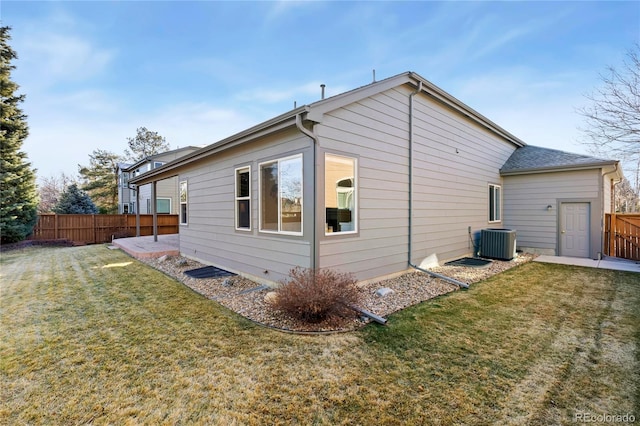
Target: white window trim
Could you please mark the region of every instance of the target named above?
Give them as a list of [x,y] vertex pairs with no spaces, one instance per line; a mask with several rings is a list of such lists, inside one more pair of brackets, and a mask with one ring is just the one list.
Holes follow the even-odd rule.
[[[179,190],[178,194],[180,206],[179,211],[179,225],[188,225],[188,202],[189,198],[188,191],[188,181],[179,181]],[[182,201],[181,193],[183,183],[185,186],[185,192],[186,200]],[[186,205],[186,217],[183,217],[182,208],[182,204]]]
[[494,207],[499,214],[499,219],[495,220],[491,220],[492,214],[495,219],[496,215],[496,211],[492,212],[491,209],[490,195],[488,201],[488,223],[502,223],[502,186],[498,184],[494,184],[490,183],[488,185],[489,191],[494,191],[494,201],[495,199],[495,189],[497,188],[499,191],[499,198],[498,203],[494,203]]
[[[259,202],[258,210],[259,220],[259,232],[263,233],[283,235],[302,236],[304,231],[304,170],[303,153],[293,155],[262,162],[258,164],[259,184],[258,194]],[[301,232],[281,231],[281,211],[280,188],[280,174],[281,170],[280,166],[280,162],[295,158],[300,158],[302,167],[301,169],[302,173],[301,192]],[[278,163],[278,231],[263,229],[262,216],[262,165],[273,163]]]
[[[347,235],[357,234],[359,231],[359,224],[358,205],[359,191],[358,187],[359,183],[358,174],[358,158],[345,155],[337,154],[329,152],[326,152],[324,157],[325,165],[325,174],[326,172],[326,159],[327,155],[337,157],[341,157],[346,159],[353,160],[354,164],[354,174],[353,176],[355,193],[354,194],[354,210],[353,214],[355,215],[354,224],[354,230],[350,231],[338,232],[327,232],[325,229],[325,237],[335,237]],[[326,222],[326,204],[324,209],[325,219],[325,224]],[[327,189],[325,184],[325,186],[324,191],[328,190]]]
[[[235,182],[234,187],[235,202],[234,211],[235,211],[234,224],[235,230],[240,231],[246,231],[244,232],[252,231],[252,218],[251,209],[252,187],[251,183],[252,183],[251,166],[244,166],[242,167],[235,168],[234,175]],[[238,201],[249,200],[249,228],[238,227],[238,221],[239,217],[238,208]],[[249,195],[245,197],[238,197],[238,172],[247,170],[249,173]]]

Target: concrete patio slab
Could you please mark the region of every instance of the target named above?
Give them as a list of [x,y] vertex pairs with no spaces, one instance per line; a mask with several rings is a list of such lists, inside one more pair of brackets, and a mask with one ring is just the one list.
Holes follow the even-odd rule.
[[561,264],[579,266],[615,270],[640,273],[640,263],[628,260],[613,258],[606,258],[601,260],[597,260],[586,258],[581,258],[558,256],[541,255],[533,260],[537,262]]
[[157,258],[165,255],[176,256],[180,255],[179,246],[179,239],[178,234],[158,235],[158,242],[154,241],[154,236],[148,236],[114,239],[112,244],[121,249],[133,257],[140,259],[147,258]]

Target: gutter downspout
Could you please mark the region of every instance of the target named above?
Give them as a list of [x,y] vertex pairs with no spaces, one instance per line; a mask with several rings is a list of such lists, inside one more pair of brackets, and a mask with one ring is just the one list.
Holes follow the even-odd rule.
[[136,184],[136,199],[135,203],[136,215],[136,237],[140,237],[140,196],[140,192],[138,187]]
[[[610,204],[611,214],[616,215],[615,202],[615,186],[620,183],[623,179],[617,179],[619,180],[612,179],[610,186],[611,197]],[[608,256],[615,256],[615,253],[612,254],[611,251],[604,247],[605,242],[609,247],[610,245],[609,241],[601,241],[601,251],[598,252],[598,260],[602,259],[604,250],[608,252]],[[604,240],[605,217],[604,208],[604,203],[603,201],[601,216],[601,239]],[[611,174],[618,173],[618,167],[619,163],[617,161],[614,165],[614,170],[603,174],[603,178]],[[615,221],[610,218],[611,222],[611,234],[609,238],[613,238],[613,236],[616,232],[616,230],[613,226]],[[602,181],[603,189],[604,194],[604,180]]]
[[317,211],[317,154],[318,138],[314,131],[311,131],[304,127],[302,123],[301,113],[295,115],[295,119],[296,127],[305,135],[311,138],[313,142],[312,158],[313,166],[313,231],[311,261],[311,269],[316,270],[319,262],[317,257],[319,253],[319,242],[317,234],[317,219],[316,217]]
[[[610,206],[613,213],[615,213],[615,185],[619,184],[622,180],[620,179],[616,180],[612,178],[611,191],[611,204]],[[605,177],[608,175],[613,174],[618,172],[618,167],[619,163],[617,161],[614,165],[614,170],[610,172],[604,173],[603,176]],[[604,181],[603,184],[604,186]]]
[[414,134],[413,115],[414,107],[413,100],[414,96],[421,92],[424,84],[419,79],[417,89],[409,95],[409,138],[408,142],[409,146],[409,156],[408,160],[409,166],[409,187],[408,200],[409,204],[408,221],[408,265],[413,268],[436,278],[438,278],[463,288],[469,288],[468,284],[462,282],[446,276],[421,268],[413,263],[412,262],[412,235],[413,197],[413,144]]

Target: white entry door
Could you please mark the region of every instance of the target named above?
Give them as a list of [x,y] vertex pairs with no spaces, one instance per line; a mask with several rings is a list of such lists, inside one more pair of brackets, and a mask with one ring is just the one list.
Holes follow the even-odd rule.
[[561,203],[560,216],[560,251],[559,255],[563,256],[578,257],[589,257],[590,235],[590,203]]

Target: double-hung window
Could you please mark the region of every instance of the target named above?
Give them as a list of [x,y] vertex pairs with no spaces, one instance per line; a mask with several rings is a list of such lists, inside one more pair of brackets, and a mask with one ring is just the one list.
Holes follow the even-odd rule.
[[353,158],[326,153],[325,158],[324,188],[325,194],[325,235],[333,235],[337,233],[353,233],[357,232],[357,211],[356,207],[357,201],[356,170],[357,164],[357,160]]
[[492,184],[489,184],[489,222],[501,222],[501,186]]
[[297,235],[302,235],[303,199],[303,177],[302,154],[266,162],[259,164],[260,192],[260,231]]
[[179,197],[180,199],[180,224],[184,225],[188,224],[188,220],[187,215],[188,211],[187,207],[188,197],[188,192],[187,181],[181,181],[179,185],[180,187]]
[[250,167],[244,167],[235,169],[236,182],[235,180],[235,206],[236,228],[238,230],[251,230],[251,184]]

